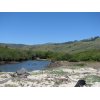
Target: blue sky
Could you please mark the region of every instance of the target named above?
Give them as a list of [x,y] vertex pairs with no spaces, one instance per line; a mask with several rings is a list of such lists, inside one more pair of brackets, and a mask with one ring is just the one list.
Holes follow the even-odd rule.
[[0,12],[0,42],[3,43],[7,43],[26,44],[36,44],[51,43],[64,42],[68,41],[79,40],[95,36],[100,36],[100,13],[98,12],[93,13],[93,12],[90,13],[86,12],[88,13],[73,12],[75,13],[61,12],[40,12],[37,13],[33,12],[19,12],[21,13],[16,12],[14,13],[10,12],[6,12],[4,13]]

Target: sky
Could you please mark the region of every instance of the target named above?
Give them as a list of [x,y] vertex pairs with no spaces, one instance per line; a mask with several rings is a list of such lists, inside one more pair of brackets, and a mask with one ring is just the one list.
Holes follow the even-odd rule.
[[27,44],[31,45],[35,44],[54,43],[60,43],[70,41],[85,39],[96,36],[100,36],[100,12],[62,12],[0,12],[0,43],[10,43],[23,44]]

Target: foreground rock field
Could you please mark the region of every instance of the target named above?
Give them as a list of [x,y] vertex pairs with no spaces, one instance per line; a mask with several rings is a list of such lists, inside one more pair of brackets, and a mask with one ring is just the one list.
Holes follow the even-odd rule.
[[100,85],[100,65],[99,61],[98,63],[82,63],[84,62],[77,63],[61,62],[60,62],[59,66],[47,69],[48,70],[34,71],[29,73],[30,75],[29,74],[26,78],[16,77],[18,76],[14,77],[13,77],[10,75],[14,73],[8,72],[10,73],[0,72],[0,87],[74,87],[78,80],[80,79],[84,79],[88,85],[86,86],[89,87],[99,87]]

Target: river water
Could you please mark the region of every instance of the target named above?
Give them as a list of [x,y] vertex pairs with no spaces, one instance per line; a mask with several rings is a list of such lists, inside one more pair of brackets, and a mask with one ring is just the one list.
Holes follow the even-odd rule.
[[36,60],[32,61],[34,60],[30,60],[28,61],[24,61],[19,63],[13,64],[8,64],[0,65],[0,72],[16,72],[16,71],[21,69],[24,68],[28,71],[38,70],[42,70],[47,68],[50,63],[50,61],[42,60]]

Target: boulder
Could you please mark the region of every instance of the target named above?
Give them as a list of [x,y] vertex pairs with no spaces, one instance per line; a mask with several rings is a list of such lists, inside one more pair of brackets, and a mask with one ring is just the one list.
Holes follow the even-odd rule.
[[17,71],[15,71],[17,72],[11,75],[13,77],[26,78],[27,78],[28,75],[30,75],[26,69],[24,68],[21,69]]
[[28,71],[24,68],[21,69],[16,71],[17,75],[22,75],[28,73]]
[[75,87],[82,87],[86,85],[86,81],[84,80],[80,80],[76,83]]

